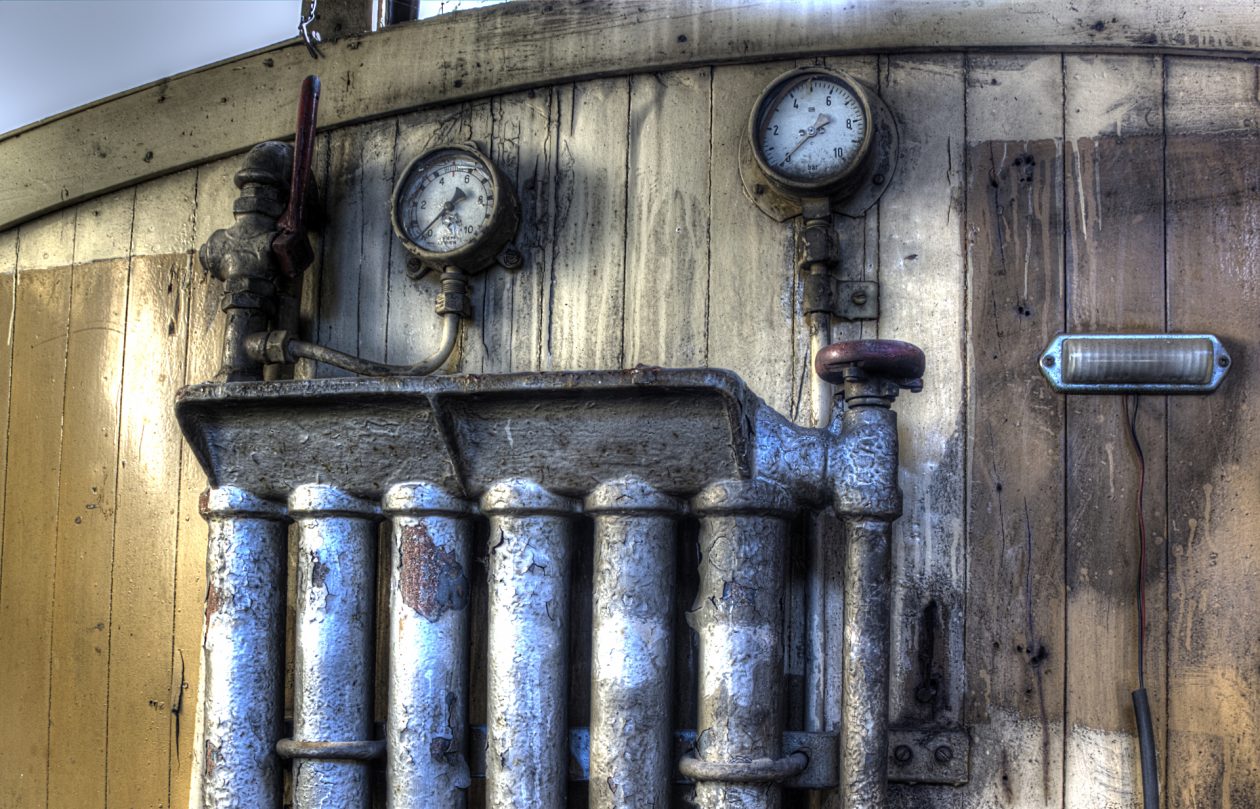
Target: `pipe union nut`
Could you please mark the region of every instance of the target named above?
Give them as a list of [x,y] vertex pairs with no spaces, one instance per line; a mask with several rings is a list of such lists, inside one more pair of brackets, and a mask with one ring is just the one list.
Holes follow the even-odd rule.
[[465,292],[442,291],[437,295],[435,310],[438,315],[455,314],[466,318],[472,315],[471,297]]

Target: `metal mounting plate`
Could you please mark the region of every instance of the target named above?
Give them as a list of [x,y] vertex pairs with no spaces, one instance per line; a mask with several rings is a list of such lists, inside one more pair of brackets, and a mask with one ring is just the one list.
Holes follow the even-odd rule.
[[894,728],[889,731],[889,758],[888,777],[891,782],[914,784],[934,784],[958,786],[967,783],[969,779],[970,738],[965,730],[958,728]]

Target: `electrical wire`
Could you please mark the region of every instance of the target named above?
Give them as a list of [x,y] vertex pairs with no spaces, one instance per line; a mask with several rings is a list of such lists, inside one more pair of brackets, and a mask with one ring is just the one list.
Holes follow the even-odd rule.
[[1147,565],[1147,533],[1144,517],[1145,457],[1137,431],[1138,397],[1125,395],[1122,398],[1130,441],[1137,459],[1138,483],[1136,497],[1136,516],[1138,531],[1138,541],[1139,559],[1137,570],[1138,638],[1138,678],[1139,688],[1145,688],[1146,600],[1145,574]]
[[1153,725],[1145,683],[1146,595],[1145,580],[1147,552],[1147,535],[1144,517],[1145,459],[1137,431],[1138,399],[1134,395],[1131,409],[1129,396],[1125,395],[1122,400],[1129,438],[1137,460],[1138,482],[1136,497],[1136,519],[1138,530],[1139,560],[1137,572],[1138,632],[1138,673],[1139,687],[1132,694],[1138,736],[1144,809],[1159,809],[1158,767]]

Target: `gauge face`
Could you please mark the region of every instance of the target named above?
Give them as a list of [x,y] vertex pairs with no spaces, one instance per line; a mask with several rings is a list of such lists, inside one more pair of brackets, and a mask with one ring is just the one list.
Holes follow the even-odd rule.
[[433,254],[454,253],[481,239],[491,224],[497,203],[494,178],[484,164],[472,155],[461,150],[443,149],[426,156],[412,166],[398,187],[395,199],[395,220],[405,238],[421,250]]
[[768,90],[753,117],[751,137],[758,161],[769,176],[791,187],[807,189],[823,187],[837,182],[852,174],[869,149],[869,105],[854,85],[839,76],[826,71],[811,71],[789,77]]

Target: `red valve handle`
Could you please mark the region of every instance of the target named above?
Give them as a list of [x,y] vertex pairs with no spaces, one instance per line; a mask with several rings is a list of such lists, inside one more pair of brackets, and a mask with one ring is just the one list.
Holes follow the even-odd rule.
[[277,234],[272,243],[272,250],[283,273],[291,278],[296,277],[310,265],[314,257],[306,232],[306,206],[308,193],[307,184],[312,165],[320,85],[319,77],[310,74],[302,83],[299,100],[289,198],[287,207],[277,222]]
[[860,369],[867,376],[888,379],[903,387],[918,391],[922,385],[921,378],[925,369],[925,356],[922,350],[910,343],[893,340],[859,340],[832,344],[820,350],[815,359],[815,371],[825,381],[835,384],[844,384],[849,369]]

